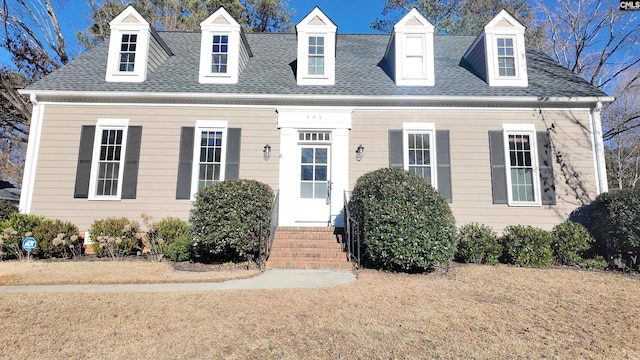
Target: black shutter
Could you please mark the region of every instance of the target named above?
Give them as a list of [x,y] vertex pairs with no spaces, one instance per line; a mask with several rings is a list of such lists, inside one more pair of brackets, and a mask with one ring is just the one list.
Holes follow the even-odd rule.
[[128,130],[126,150],[124,165],[122,192],[121,199],[135,199],[137,194],[137,185],[139,162],[140,150],[141,142],[142,126],[130,126]]
[[389,167],[402,169],[404,168],[403,161],[403,130],[389,130],[388,134],[389,138],[388,140],[389,146]]
[[553,170],[553,157],[550,133],[547,131],[540,131],[536,132],[537,142],[538,160],[540,179],[541,199],[542,205],[556,205],[555,184]]
[[225,180],[232,179],[238,179],[239,177],[240,154],[241,134],[241,128],[228,128],[227,133],[226,163],[225,172]]
[[176,199],[184,199],[189,200],[191,197],[191,191],[192,169],[194,145],[195,127],[182,127],[181,131],[180,140],[179,158],[176,195]]
[[506,178],[506,172],[504,152],[504,148],[503,131],[489,131],[490,160],[491,168],[492,191],[494,204],[507,204],[508,200]]
[[86,125],[81,128],[80,141],[74,193],[74,198],[88,198],[91,166],[93,151],[93,146],[96,126],[92,125]]
[[450,141],[449,130],[436,130],[436,145],[437,147],[436,152],[437,160],[436,158],[437,170],[437,185],[439,193],[450,203],[452,203],[452,194],[451,171],[450,148]]

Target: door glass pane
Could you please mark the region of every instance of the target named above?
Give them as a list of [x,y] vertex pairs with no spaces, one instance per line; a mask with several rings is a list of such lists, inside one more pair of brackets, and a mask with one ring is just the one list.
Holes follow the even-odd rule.
[[326,166],[322,166],[318,165],[320,166],[316,166],[316,170],[315,179],[313,180],[320,181],[327,181],[327,168]]
[[302,182],[300,186],[300,197],[303,198],[312,198],[313,196],[313,183],[309,182]]
[[316,183],[315,185],[315,189],[314,198],[319,199],[328,197],[327,196],[327,184],[326,182],[324,183]]
[[302,165],[301,168],[301,180],[313,180],[313,165]]
[[320,149],[316,149],[316,163],[321,164],[326,164],[327,162],[327,149],[321,148]]
[[306,164],[313,163],[313,149],[311,148],[302,148],[301,155],[301,163]]

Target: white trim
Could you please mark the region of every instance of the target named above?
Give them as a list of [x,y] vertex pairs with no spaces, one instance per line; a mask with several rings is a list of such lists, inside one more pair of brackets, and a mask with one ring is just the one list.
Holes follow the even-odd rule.
[[[540,177],[539,172],[538,155],[536,131],[534,124],[503,124],[503,142],[507,190],[508,198],[508,206],[526,207],[541,206]],[[508,135],[526,135],[530,136],[531,144],[531,157],[533,174],[532,175],[532,181],[534,193],[534,201],[532,202],[514,201],[512,191],[511,168],[508,137]]]
[[30,100],[33,105],[32,112],[25,163],[21,193],[19,204],[19,211],[26,214],[30,213],[32,202],[35,183],[36,172],[39,153],[40,142],[42,131],[42,126],[45,109],[45,104],[39,103],[37,99],[36,95],[31,95]]
[[594,166],[596,174],[596,191],[597,195],[608,191],[608,182],[606,170],[605,153],[604,149],[603,134],[601,118],[602,103],[599,101],[590,113],[591,121],[591,127],[593,139],[592,141],[594,158]]
[[[117,201],[121,200],[122,192],[122,187],[125,163],[128,134],[128,129],[129,119],[108,119],[102,118],[97,120],[92,152],[92,156],[91,171],[90,175],[88,200],[111,201]],[[118,179],[117,191],[115,195],[97,195],[97,186],[98,168],[101,146],[102,130],[111,130],[112,129],[123,130],[122,138],[121,151]]]
[[351,116],[353,112],[353,108],[312,107],[277,107],[278,117],[278,128],[322,129],[351,129],[352,123]]
[[405,122],[403,125],[403,169],[409,171],[409,165],[408,161],[409,157],[408,136],[410,134],[428,134],[430,143],[430,171],[431,175],[429,180],[432,187],[437,190],[438,189],[437,178],[437,157],[436,151],[437,151],[435,123],[421,123]]
[[195,201],[196,200],[195,196],[199,190],[199,167],[200,151],[201,147],[200,143],[202,131],[210,130],[215,131],[222,131],[222,136],[220,170],[220,181],[225,180],[226,157],[227,149],[228,125],[228,121],[220,120],[197,120],[195,126],[193,148],[191,184],[191,195],[190,200]]

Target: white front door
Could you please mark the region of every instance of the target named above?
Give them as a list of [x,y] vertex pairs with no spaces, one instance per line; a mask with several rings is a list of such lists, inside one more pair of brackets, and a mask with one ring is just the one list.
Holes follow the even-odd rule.
[[[310,223],[318,223],[318,225],[326,225],[330,224],[331,218],[331,149],[330,144],[309,144],[303,143],[298,145],[298,156],[299,162],[296,174],[297,180],[296,221]],[[330,136],[329,132],[326,136]]]

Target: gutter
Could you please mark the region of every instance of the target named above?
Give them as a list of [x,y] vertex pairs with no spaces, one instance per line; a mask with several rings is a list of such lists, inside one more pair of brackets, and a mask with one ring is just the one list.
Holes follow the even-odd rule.
[[333,103],[379,103],[383,104],[394,103],[449,103],[454,104],[465,103],[508,104],[519,103],[599,103],[611,102],[616,98],[608,96],[570,97],[505,96],[456,96],[434,95],[325,95],[293,94],[248,94],[226,93],[196,93],[174,92],[151,93],[145,92],[67,91],[35,90],[20,89],[19,94],[34,95],[41,98],[54,99],[101,99],[106,100],[125,99],[129,102],[136,100],[158,101],[163,100],[193,100],[223,102],[270,102],[274,103],[295,102],[329,101]]

